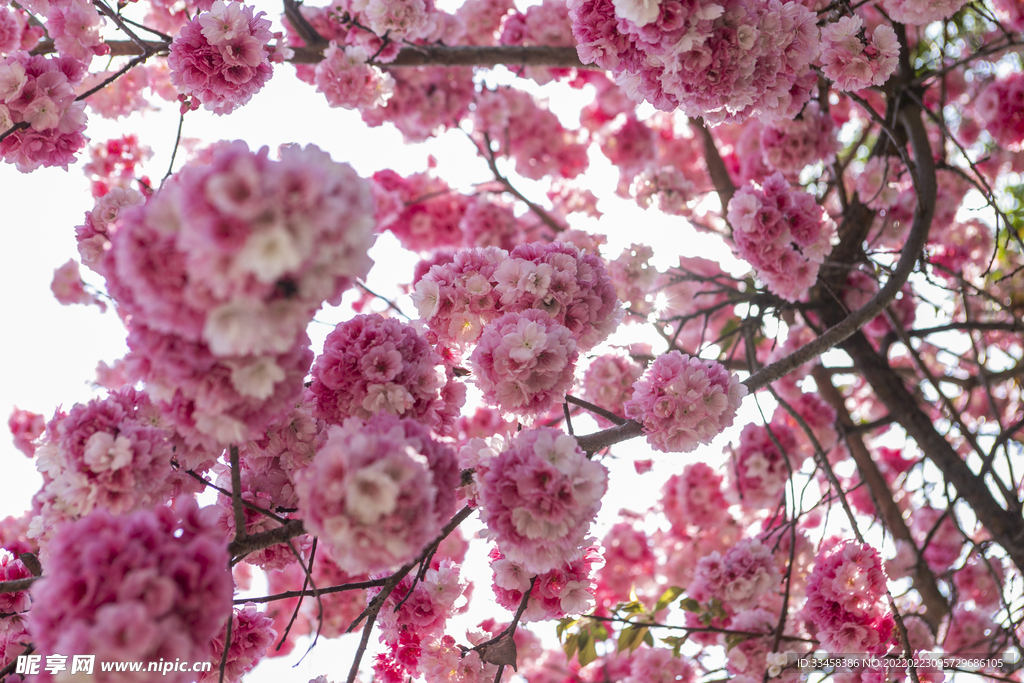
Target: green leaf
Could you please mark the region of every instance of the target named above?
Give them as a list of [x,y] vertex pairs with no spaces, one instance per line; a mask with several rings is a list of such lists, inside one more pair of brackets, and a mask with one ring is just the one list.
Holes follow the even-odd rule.
[[640,629],[635,626],[631,625],[621,629],[618,640],[617,652],[623,652],[624,650],[631,649],[635,640],[636,640]]
[[658,600],[652,612],[657,612],[666,608],[680,595],[684,592],[683,588],[676,586],[672,586],[665,591]]
[[645,628],[644,633],[642,640],[650,647],[654,647],[655,643],[652,635],[649,630]]
[[646,611],[645,607],[638,601],[634,601],[620,606],[620,610],[628,614],[638,613]]
[[692,598],[685,598],[680,601],[679,606],[683,610],[694,613],[700,613],[702,610],[700,603],[696,600]]
[[570,617],[566,617],[559,620],[559,624],[556,628],[556,633],[561,643],[562,637],[567,629],[572,626],[578,622],[578,620]]
[[590,632],[595,641],[603,641],[609,639],[609,633],[606,627],[601,622],[595,622],[590,625]]
[[596,660],[597,656],[595,644],[593,638],[587,638],[586,644],[580,647],[577,657],[581,667],[586,665]]
[[726,652],[728,653],[731,649],[755,636],[753,636],[742,634],[729,634],[726,638]]
[[568,635],[564,644],[563,649],[566,655],[567,662],[572,659],[576,652],[578,647],[578,634],[574,633]]

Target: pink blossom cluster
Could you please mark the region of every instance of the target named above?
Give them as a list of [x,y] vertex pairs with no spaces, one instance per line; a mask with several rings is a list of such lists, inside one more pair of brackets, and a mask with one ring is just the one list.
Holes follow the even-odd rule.
[[1002,145],[1014,149],[1019,149],[1024,139],[1024,74],[1017,72],[1011,72],[1005,76],[994,80],[983,90],[974,104],[974,108],[984,123],[985,128],[993,138]]
[[[767,655],[771,648],[771,636],[746,638],[741,642],[727,651],[726,669],[733,676],[732,680],[744,683],[751,681],[763,680],[767,668]],[[763,608],[745,609],[731,618],[728,629],[735,631],[770,634],[777,628],[779,620],[779,615]]]
[[[136,112],[143,112],[155,109],[142,92],[149,85],[149,69],[142,64],[131,69],[89,96],[87,101],[91,111],[104,118],[117,120],[122,117],[127,117]],[[115,76],[116,71],[96,71],[89,74],[83,84],[83,88],[90,89],[98,86],[108,79]],[[178,94],[174,91],[175,99]]]
[[93,56],[109,55],[110,49],[101,38],[100,31],[105,22],[95,7],[85,0],[53,0],[48,2],[27,4],[30,10],[40,11],[46,15],[46,34],[53,40],[55,49],[62,56],[66,56],[89,63]]
[[428,25],[428,12],[433,11],[433,2],[425,2],[425,0],[368,0],[360,12],[370,30],[378,36],[386,35],[395,40],[412,40],[423,37]]
[[110,244],[110,230],[117,221],[122,211],[128,207],[145,204],[145,196],[137,190],[111,186],[102,196],[98,197],[92,210],[86,212],[83,224],[75,227],[79,253],[83,265],[102,274],[102,265],[103,257]]
[[597,572],[597,602],[605,609],[612,609],[616,604],[631,602],[631,594],[649,595],[654,586],[654,578],[657,559],[649,536],[629,522],[619,522],[612,527],[602,540],[604,566]]
[[840,542],[833,537],[832,544],[824,547],[818,555],[806,589],[807,600],[802,613],[817,629],[817,636],[822,648],[831,653],[877,653],[884,650],[894,630],[894,622],[885,602],[887,580],[878,552],[870,546],[850,541]]
[[85,103],[75,99],[75,89],[86,75],[87,67],[82,61],[70,56],[47,57],[17,50],[0,61],[0,132],[5,132],[20,124],[26,126],[15,131],[0,141],[0,154],[5,162],[13,164],[22,172],[29,172],[41,166],[60,166],[66,170],[86,141],[83,132],[86,126]]
[[634,385],[634,394],[624,405],[625,415],[643,424],[648,443],[661,452],[690,452],[699,445],[708,443],[732,423],[741,400],[746,394],[746,388],[719,363],[688,356],[676,351],[657,357],[641,378]]
[[203,103],[205,108],[220,115],[227,114],[250,100],[252,96],[262,88],[273,73],[265,45],[271,40],[270,21],[264,18],[265,12],[254,13],[254,9],[239,2],[216,0],[209,11],[198,15],[189,21],[176,36],[171,45],[168,60],[172,82],[181,94]]
[[[247,442],[239,448],[240,478],[242,499],[261,508],[270,510],[295,509],[299,504],[294,488],[295,474],[311,462],[316,450],[326,438],[309,412],[309,404],[303,404],[285,418],[271,426],[259,439]],[[296,558],[289,544],[276,544],[246,555],[246,562],[270,571],[295,562]],[[279,523],[256,510],[244,508],[245,530],[250,535],[276,528]],[[235,526],[230,497],[223,494],[217,498],[220,514],[220,524],[226,537],[235,537]],[[217,477],[216,484],[225,490],[231,490],[231,469],[226,465],[217,464],[214,468]],[[310,545],[310,538],[304,535],[291,540],[291,547],[302,550]]]
[[755,539],[742,539],[723,553],[714,551],[699,560],[693,580],[688,588],[687,594],[701,603],[706,603],[715,597],[729,610],[744,610],[756,606],[761,597],[776,589],[779,580],[779,576],[771,550]]
[[[535,574],[522,565],[508,559],[499,548],[494,548],[489,555],[493,576],[492,588],[498,605],[516,613],[526,591],[530,590],[530,598],[521,617],[522,622],[543,621],[587,613],[594,607],[596,588],[593,577],[593,573],[602,560],[597,546],[585,547],[580,556],[557,567],[541,573]],[[536,580],[531,591],[530,582],[535,576]]]
[[[374,669],[385,681],[397,674],[398,683],[418,674],[425,645],[442,637],[448,620],[456,613],[456,603],[467,589],[467,584],[460,579],[460,566],[447,559],[441,561],[437,568],[428,568],[419,582],[408,576],[403,578],[384,602],[377,621],[381,631],[381,640],[389,649],[377,657]],[[368,601],[380,593],[380,588],[370,588],[367,592]]]
[[[617,296],[624,306],[628,303],[628,313],[643,320],[653,307],[648,298],[659,279],[659,271],[648,263],[654,255],[653,249],[648,246],[635,243],[624,249],[617,259],[608,261],[608,273],[615,287]],[[627,321],[636,318],[626,317]]]
[[339,46],[333,40],[324,52],[323,60],[316,65],[314,81],[318,91],[324,94],[330,106],[362,110],[385,106],[391,95],[394,82],[393,78],[378,67],[367,63],[370,56],[362,46]]
[[564,403],[564,396],[571,389],[578,355],[575,341],[570,331],[543,310],[529,309],[520,312],[509,312],[488,324],[484,329],[470,358],[474,382],[483,393],[485,401],[498,407],[507,414],[539,416],[547,412],[554,403]]
[[[643,368],[628,357],[620,354],[604,354],[593,359],[587,369],[582,382],[584,399],[621,417],[625,417],[623,406],[633,393],[633,384],[638,381],[643,373]],[[607,428],[612,424],[603,417],[594,416],[600,427]]]
[[[564,1],[560,0],[544,0],[540,3],[527,8],[525,12],[514,12],[505,18],[499,40],[501,45],[572,47],[576,45],[571,30],[571,25],[566,14]],[[527,66],[522,69],[522,75],[543,84],[547,83],[554,79],[570,75],[572,68],[535,67]]]
[[29,24],[28,14],[25,10],[7,6],[0,4],[0,58],[20,50],[30,51],[35,47],[39,40],[44,34],[43,26]]
[[199,464],[188,453],[177,434],[167,426],[159,411],[146,394],[128,387],[100,399],[95,399],[86,404],[76,404],[67,414],[58,412],[48,424],[46,434],[37,447],[37,467],[44,477],[44,485],[34,498],[36,516],[32,523],[38,533],[49,533],[53,524],[66,519],[76,519],[99,507],[120,514],[162,503],[180,490],[185,478],[172,470],[172,461],[188,467]]
[[623,679],[621,683],[691,683],[695,680],[696,676],[693,666],[684,658],[674,655],[670,648],[659,648],[641,647],[634,652],[630,658],[631,664],[629,675]]
[[732,234],[738,255],[753,266],[758,277],[763,280],[771,292],[791,302],[799,300],[815,282],[821,264],[832,249],[832,241],[836,233],[835,225],[825,214],[812,195],[800,188],[792,188],[780,172],[765,179],[761,187],[748,184],[740,188],[729,202],[728,219],[733,229]]
[[376,413],[383,412],[421,422],[441,435],[449,432],[461,408],[466,392],[456,390],[455,385],[463,386],[453,377],[448,377],[440,356],[434,352],[427,340],[411,325],[375,314],[357,316],[340,324],[327,336],[323,352],[313,366],[310,390],[315,397],[313,414],[331,424],[341,424],[345,418],[353,416],[365,419]]
[[[219,668],[202,673],[198,679],[198,683],[216,683],[222,680],[231,683],[236,683],[258,663],[266,654],[267,650],[273,643],[277,633],[273,626],[273,620],[264,613],[257,611],[255,604],[248,603],[240,609],[233,610],[230,646],[227,655],[223,678],[221,680]],[[211,660],[218,662],[223,658],[225,631],[219,631],[212,641]]]
[[[872,85],[881,86],[898,67],[899,45],[895,31],[890,26],[883,24],[876,26],[872,32],[868,44],[863,42],[864,22],[859,15],[842,16],[837,22],[826,25],[821,32],[821,61],[823,74],[834,82],[836,89],[843,91],[856,91]],[[937,4],[929,1],[921,4],[929,5]],[[909,0],[916,3],[920,0]]]
[[[46,548],[44,577],[32,586],[35,601],[26,621],[37,652],[44,654],[93,654],[101,661],[150,661],[163,660],[210,661],[212,639],[223,629],[231,611],[233,583],[228,568],[227,540],[217,532],[208,508],[201,511],[192,500],[183,500],[175,512],[165,506],[117,517],[100,508],[78,521],[60,526]],[[97,669],[93,676],[101,682],[128,680],[124,675]],[[192,680],[187,672],[170,672],[161,679],[181,683]],[[56,680],[55,676],[40,674],[40,680]]]
[[8,427],[13,437],[15,447],[30,458],[35,455],[36,446],[33,442],[43,434],[46,428],[46,420],[44,416],[30,411],[20,409],[15,406],[8,420]]
[[348,573],[376,572],[394,568],[411,559],[435,537],[454,510],[456,488],[459,478],[455,453],[451,448],[434,441],[428,428],[411,420],[398,418],[386,413],[379,413],[365,421],[350,417],[342,426],[329,427],[327,441],[319,450],[311,465],[295,475],[300,512],[308,530],[319,536],[337,564]]
[[928,543],[922,555],[933,572],[940,573],[945,572],[958,560],[965,545],[965,537],[954,522],[953,513],[924,505],[914,508],[911,518],[910,527],[919,546],[928,538]]
[[967,0],[881,0],[881,6],[893,21],[901,23],[922,26],[951,16],[966,4]]
[[953,575],[953,583],[957,590],[958,597],[962,600],[972,600],[978,610],[996,610],[1002,605],[1002,588],[1004,584],[1005,574],[1002,563],[998,557],[985,557],[976,553],[971,555],[961,568],[955,571]]
[[63,305],[69,305],[80,304],[87,305],[96,304],[102,311],[106,311],[106,304],[94,294],[86,290],[86,283],[82,280],[78,263],[73,259],[69,259],[66,263],[55,270],[53,279],[51,283],[51,290],[58,302]]
[[993,641],[1000,628],[998,624],[984,612],[973,610],[962,604],[955,606],[951,612],[949,621],[946,626],[945,635],[942,641],[942,648],[949,653],[994,653],[997,647]]
[[101,268],[122,316],[129,319],[129,369],[132,379],[145,379],[148,389],[177,424],[198,439],[211,438],[226,444],[255,438],[297,404],[312,357],[304,329],[324,300],[336,304],[354,278],[364,276],[372,263],[366,253],[373,240],[372,199],[369,187],[349,166],[332,162],[327,154],[314,147],[283,146],[280,163],[269,160],[266,148],[253,155],[243,142],[222,145],[205,165],[187,166],[143,206],[119,212],[119,226]]
[[747,510],[772,509],[779,504],[786,484],[792,473],[800,469],[808,453],[799,447],[799,442],[793,429],[783,424],[773,422],[769,425],[747,424],[742,431],[738,446],[729,445],[728,450],[732,463],[730,470],[732,486],[741,505]]
[[941,225],[933,224],[933,230],[929,233],[930,263],[943,267],[936,272],[946,279],[953,280],[959,275],[973,282],[978,281],[987,270],[994,250],[994,235],[991,227],[978,219],[970,219],[962,222],[958,221]]
[[572,179],[586,170],[589,164],[586,145],[579,132],[566,129],[556,115],[529,93],[515,88],[500,87],[495,90],[485,90],[476,96],[476,108],[472,115],[474,133],[479,145],[487,145],[485,137],[498,145],[497,153],[515,160],[515,171],[528,179],[539,180],[550,177]]
[[546,243],[537,242],[521,245],[510,253],[493,247],[470,249],[457,252],[451,263],[434,266],[416,285],[413,300],[421,316],[440,343],[463,349],[477,340],[486,324],[505,313],[537,309],[545,311],[558,323],[568,328],[581,351],[588,350],[605,339],[616,328],[620,314],[614,288],[598,255],[582,251],[572,244],[560,242]]
[[421,142],[438,134],[467,115],[475,94],[472,69],[465,67],[420,67],[396,69],[390,72],[394,82],[393,93],[386,106],[361,111],[362,119],[368,126],[375,127],[391,121],[402,134],[407,143]]
[[386,169],[373,174],[372,181],[379,231],[388,230],[396,236],[405,248],[415,252],[433,251],[444,246],[460,247],[463,243],[463,235],[460,225],[470,202],[466,196],[450,188],[446,182],[430,173],[422,172],[403,177],[391,169]]
[[[491,683],[496,676],[497,666],[483,661],[478,650],[464,652],[456,643],[456,639],[448,634],[440,638],[427,643],[423,648],[421,663],[424,679],[430,683]],[[381,679],[381,683],[404,683],[404,678],[389,678],[385,676]],[[480,642],[490,639],[485,637]],[[515,634],[519,635],[520,629]]]
[[729,505],[725,498],[722,488],[724,477],[705,463],[699,462],[687,465],[681,474],[672,475],[663,487],[660,505],[672,526],[681,533],[685,533],[691,527],[706,529],[720,527],[731,518],[728,512]]
[[660,110],[682,109],[688,116],[702,116],[711,123],[743,120],[753,115],[769,119],[793,117],[807,100],[817,79],[809,67],[818,54],[818,34],[815,14],[799,3],[770,0],[735,1],[704,5],[666,0],[657,3],[644,0],[571,0],[569,10],[581,60],[612,71],[621,87],[636,101],[647,100]]
[[505,557],[531,575],[541,574],[561,568],[583,556],[590,524],[594,520],[607,486],[607,471],[603,465],[587,459],[573,438],[556,429],[546,427],[520,432],[477,480],[482,518],[490,538],[496,541]]
[[760,143],[764,160],[770,167],[791,176],[796,176],[805,166],[821,161],[827,166],[831,164],[840,148],[834,118],[826,111],[822,111],[817,100],[812,100],[805,105],[798,118],[773,122],[765,125],[761,130]]
[[515,216],[512,206],[495,198],[489,198],[485,195],[479,194],[470,200],[459,223],[459,227],[463,235],[463,244],[467,247],[477,247],[496,246],[502,249],[511,250],[526,241],[527,230],[522,221]]
[[[93,197],[100,198],[116,187],[128,190],[136,180],[136,168],[152,156],[152,152],[149,147],[140,144],[136,134],[127,134],[120,137],[89,146],[90,161],[84,165],[82,170],[91,180]],[[151,185],[149,179],[144,176],[138,179],[141,185]]]
[[[28,590],[6,592],[0,595],[0,614],[4,615],[3,620],[11,615],[20,614],[28,611],[31,606],[31,598]],[[6,550],[0,549],[0,582],[30,578],[32,574],[20,559],[13,556]]]
[[1011,30],[1020,31],[1024,31],[1024,7],[1016,0],[993,0],[993,5],[997,19],[1005,26]]

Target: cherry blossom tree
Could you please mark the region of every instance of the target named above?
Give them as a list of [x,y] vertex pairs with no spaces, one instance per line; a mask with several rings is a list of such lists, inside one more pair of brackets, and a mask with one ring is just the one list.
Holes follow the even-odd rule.
[[[240,681],[261,661],[331,637],[353,640],[353,659],[314,681],[616,683],[805,680],[808,674],[850,682],[978,677],[1019,682],[1024,615],[1024,341],[1024,3],[1019,0],[542,0],[469,0],[450,8],[425,0],[339,0],[328,6],[251,6],[232,0],[0,0],[0,158],[25,175],[49,166],[84,172],[93,189],[75,233],[79,254],[54,272],[52,294],[64,305],[94,305],[123,322],[129,353],[97,371],[95,399],[44,415],[16,408],[7,422],[16,444],[43,476],[30,510],[0,521],[0,680]],[[411,146],[446,133],[460,135],[488,173],[461,189],[432,164],[404,176],[386,158],[369,178],[314,145],[253,149],[244,141],[185,141],[181,130],[200,107],[221,116],[252,106],[269,79],[295,76],[335,107],[356,111],[367,127],[393,126]],[[683,243],[669,256],[637,242],[615,255],[587,176],[600,161],[620,175],[608,193],[720,242],[740,263],[734,268]],[[164,100],[181,113],[166,176],[146,167],[153,139],[90,139],[89,119],[129,117]],[[420,260],[383,294],[369,288],[373,243],[384,235]],[[325,306],[343,313],[319,349],[307,330]],[[631,509],[609,510],[613,489],[628,475],[640,483]],[[567,93],[582,106],[561,117],[540,93]],[[457,628],[489,591],[500,610]],[[82,674],[67,659],[92,654],[100,665]],[[469,571],[473,551],[487,558],[484,572]],[[215,662],[206,672],[180,667],[181,662]],[[139,661],[142,672],[101,666]]]

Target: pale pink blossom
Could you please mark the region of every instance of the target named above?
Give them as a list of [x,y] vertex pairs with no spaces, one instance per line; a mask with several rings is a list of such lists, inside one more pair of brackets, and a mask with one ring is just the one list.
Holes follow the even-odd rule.
[[624,407],[625,415],[642,423],[649,443],[661,452],[690,452],[699,445],[708,443],[733,422],[738,407],[746,391],[736,375],[730,375],[719,363],[691,357],[676,351],[657,357],[640,380],[634,383],[634,393]]

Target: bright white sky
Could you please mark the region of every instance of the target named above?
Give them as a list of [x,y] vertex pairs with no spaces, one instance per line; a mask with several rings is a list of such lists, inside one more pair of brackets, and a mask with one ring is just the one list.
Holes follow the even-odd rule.
[[[100,359],[110,364],[126,352],[124,329],[113,311],[101,314],[96,307],[62,307],[48,289],[55,269],[71,258],[78,259],[73,230],[93,203],[79,162],[67,171],[45,168],[24,176],[10,165],[0,165],[0,203],[4,208],[3,229],[8,243],[0,252],[4,325],[0,349],[8,361],[0,367],[0,415],[6,420],[14,405],[49,416],[61,405],[67,409],[100,394],[89,385]],[[221,139],[245,139],[253,149],[286,143],[315,144],[330,152],[335,160],[349,162],[364,176],[385,167],[405,174],[425,169],[428,153],[438,158],[437,174],[466,191],[471,183],[491,180],[485,163],[473,155],[471,145],[461,133],[449,133],[424,145],[408,146],[391,126],[368,130],[355,112],[329,108],[314,88],[298,81],[291,66],[276,66],[274,79],[249,104],[227,117],[218,117],[202,110],[187,115],[183,135],[209,143]],[[600,154],[595,154],[585,184],[602,198],[603,219],[586,227],[610,236],[604,255],[614,258],[633,240],[654,246],[659,268],[677,263],[678,255],[701,256],[736,263],[716,239],[696,233],[681,220],[642,210],[612,196],[617,173]],[[641,478],[635,474],[630,461],[652,456],[641,439],[616,447],[611,489],[600,518],[604,528],[614,522],[619,508],[647,509],[665,478],[697,459],[720,463],[729,431],[710,446],[688,456],[655,454],[655,470]],[[157,103],[163,108],[114,123],[92,115],[87,133],[95,143],[135,131],[155,154],[143,170],[157,183],[168,167],[178,119],[176,105]],[[290,669],[305,648],[301,643],[291,657],[265,662],[247,681],[306,680],[325,673],[331,681],[343,680],[351,658],[348,649],[322,641],[295,671]],[[32,462],[14,448],[9,435],[0,435],[0,453],[4,473],[0,480],[0,516],[23,514],[41,481]],[[384,295],[395,295],[394,283],[409,282],[416,257],[400,249],[391,235],[383,235],[373,253],[378,264],[369,277],[370,286]],[[352,314],[345,304],[338,310],[322,311],[309,331],[317,352],[334,324]],[[467,569],[477,584],[474,600],[489,599],[490,572],[485,569],[482,543]],[[552,107],[567,125],[578,126],[578,108],[588,100],[576,93],[556,97]],[[538,201],[544,196],[537,184],[519,180],[518,187]],[[756,408],[748,399],[736,424],[755,420]],[[635,327],[617,340],[638,341]],[[577,427],[582,434],[595,429],[583,420]],[[83,269],[87,281],[103,284],[93,273]],[[647,338],[659,351],[658,338],[651,333]],[[403,310],[416,310],[406,298]],[[468,627],[482,619],[478,611]],[[178,168],[185,157],[179,149]],[[449,631],[461,639],[462,630]],[[479,528],[471,521],[465,530]]]

